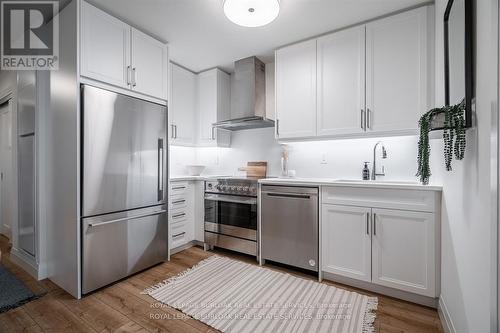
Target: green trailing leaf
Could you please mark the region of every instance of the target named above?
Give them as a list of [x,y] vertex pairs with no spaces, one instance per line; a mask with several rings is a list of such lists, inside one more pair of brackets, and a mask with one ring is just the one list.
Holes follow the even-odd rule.
[[444,148],[444,155],[445,167],[448,172],[452,170],[451,164],[453,156],[458,160],[463,159],[466,145],[466,133],[464,115],[465,106],[463,102],[456,105],[433,109],[424,114],[419,121],[420,135],[418,146],[418,154],[417,161],[418,167],[416,176],[420,177],[421,184],[428,185],[431,174],[429,163],[430,151],[429,132],[431,131],[432,121],[438,114],[444,114],[443,134]]

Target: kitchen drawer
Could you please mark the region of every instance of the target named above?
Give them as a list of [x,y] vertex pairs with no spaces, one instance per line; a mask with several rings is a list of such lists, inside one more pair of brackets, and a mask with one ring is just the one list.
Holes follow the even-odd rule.
[[379,208],[397,209],[404,210],[430,212],[434,212],[438,209],[439,203],[438,195],[433,191],[398,189],[370,188],[362,188],[342,186],[322,186],[322,203],[326,204],[330,204]]
[[170,185],[170,195],[184,194],[187,192],[188,186],[188,182],[182,181],[176,182],[178,181],[174,182],[171,182]]
[[82,292],[85,294],[120,279],[163,261],[167,259],[167,237],[168,233],[167,218],[165,207],[153,207],[82,219],[83,231],[83,253]]
[[174,210],[171,210],[170,217],[170,219],[171,223],[175,223],[180,221],[184,221],[187,220],[188,216],[188,212],[184,209],[178,209]]
[[182,245],[186,244],[189,240],[187,236],[187,229],[185,225],[181,224],[179,225],[171,225],[171,230],[170,228],[171,234],[171,248],[175,248]]
[[170,208],[173,209],[186,208],[187,206],[187,196],[184,194],[177,194],[175,195],[171,195],[170,198]]

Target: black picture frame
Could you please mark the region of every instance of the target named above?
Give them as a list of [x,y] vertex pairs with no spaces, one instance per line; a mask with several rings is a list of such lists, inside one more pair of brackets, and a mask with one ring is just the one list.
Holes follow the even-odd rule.
[[[473,23],[473,0],[464,0],[465,10],[464,38],[465,44],[464,56],[465,74],[465,127],[468,128],[472,127],[472,109],[474,97],[474,75],[473,70],[474,58],[473,60],[474,52],[473,34],[474,32]],[[449,35],[448,24],[452,7],[453,9],[454,0],[449,0],[444,15],[444,54],[445,88],[445,105],[450,106],[450,72]]]

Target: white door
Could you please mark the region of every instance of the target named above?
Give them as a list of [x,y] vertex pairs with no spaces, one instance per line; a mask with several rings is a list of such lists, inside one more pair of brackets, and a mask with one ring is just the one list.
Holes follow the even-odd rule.
[[324,204],[322,210],[322,271],[370,282],[371,280],[371,232],[370,223],[371,209],[364,207],[355,207]]
[[312,137],[316,136],[316,41],[315,39],[276,50],[276,114],[277,119],[276,132],[277,137],[281,139],[287,138]]
[[171,78],[170,86],[171,94],[169,101],[170,108],[171,136],[172,140],[171,143],[175,145],[191,145],[195,144],[195,123],[196,101],[196,74],[172,63],[170,72]]
[[166,99],[167,94],[168,58],[167,46],[159,41],[141,32],[136,29],[132,28],[132,54],[131,58],[132,66],[132,85],[134,90],[148,95],[162,99]]
[[216,130],[213,126],[213,123],[217,122],[217,105],[218,101],[217,88],[217,70],[212,70],[204,72],[198,74],[198,92],[197,90],[198,97],[199,127],[198,126],[199,143],[204,146],[211,145],[216,145]]
[[128,88],[129,78],[130,52],[130,26],[82,0],[81,46],[81,75],[120,87]]
[[421,115],[427,111],[430,106],[428,102],[428,82],[431,78],[428,72],[428,36],[427,7],[423,7],[366,24],[366,104],[368,115],[368,131],[379,132],[415,131],[418,127],[418,121]]
[[435,253],[436,249],[435,242],[435,222],[433,213],[378,209],[373,209],[372,252],[372,282],[381,285],[431,297],[437,296],[435,292],[436,288],[435,273]]
[[11,100],[6,104],[0,105],[0,232],[10,238],[11,238],[11,232],[13,213],[12,209],[13,199],[12,165],[12,120],[10,104]]
[[318,108],[317,131],[318,136],[326,136],[364,133],[365,91],[365,25],[348,29],[319,38],[317,42],[318,84]]

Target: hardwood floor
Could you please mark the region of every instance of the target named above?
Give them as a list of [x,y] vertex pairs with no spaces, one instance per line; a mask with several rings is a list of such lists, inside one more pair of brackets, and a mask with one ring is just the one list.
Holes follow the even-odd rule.
[[[158,306],[157,302],[149,296],[140,294],[142,290],[169,277],[179,273],[212,255],[212,252],[205,252],[197,247],[188,249],[172,256],[170,262],[161,264],[96,292],[80,300],[76,300],[49,280],[36,281],[10,260],[8,243],[6,237],[0,236],[1,262],[36,293],[47,292],[43,297],[0,315],[0,332],[128,332],[144,333],[151,332],[217,332],[203,323],[186,316],[174,309],[166,306]],[[443,332],[436,310],[376,294],[380,298],[375,325],[377,332]],[[217,250],[216,254],[228,256],[255,264],[251,258]],[[346,286],[328,282],[332,285],[370,295],[374,294]],[[304,274],[288,271],[290,273],[307,278],[313,278]],[[286,272],[283,268],[271,267]]]

